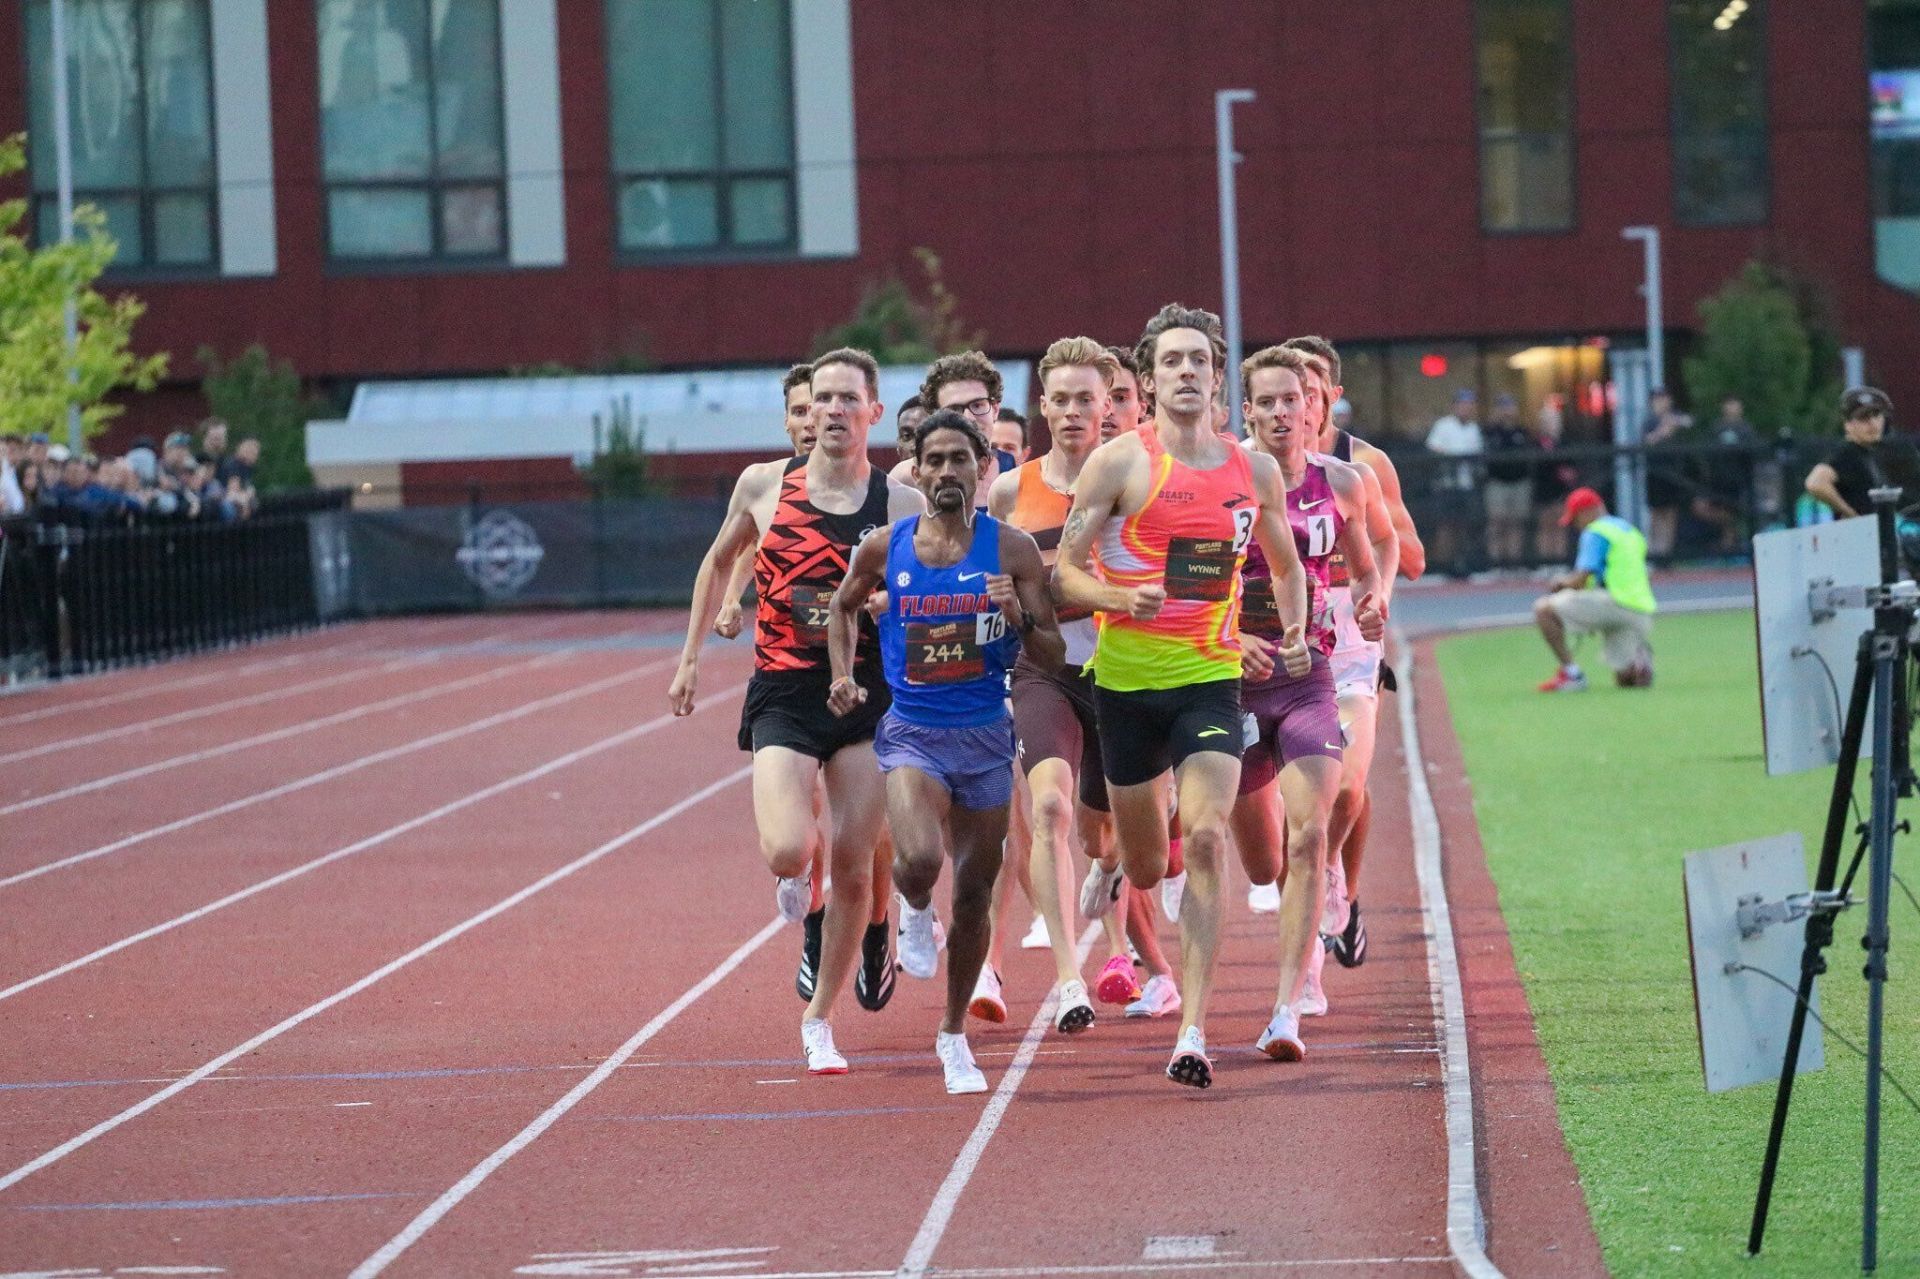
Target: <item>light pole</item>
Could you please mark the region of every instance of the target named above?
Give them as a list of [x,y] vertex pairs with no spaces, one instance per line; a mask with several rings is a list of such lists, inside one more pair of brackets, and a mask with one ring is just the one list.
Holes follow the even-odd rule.
[[[74,237],[71,138],[67,57],[66,0],[50,0],[53,110],[60,242],[69,245]],[[75,298],[70,292],[64,302],[64,337],[70,393],[67,406],[68,446],[73,456],[78,457],[84,452],[82,421],[78,402],[77,335],[77,311]]]
[[1218,176],[1225,337],[1227,348],[1227,366],[1223,373],[1227,389],[1231,431],[1238,437],[1242,426],[1239,399],[1232,391],[1242,357],[1242,344],[1237,223],[1237,204],[1234,169],[1241,157],[1234,152],[1232,136],[1232,109],[1235,104],[1253,102],[1256,93],[1247,89],[1226,89],[1215,93],[1217,166]]
[[1623,239],[1641,241],[1644,249],[1644,281],[1641,290],[1645,299],[1647,346],[1653,388],[1665,387],[1664,346],[1662,311],[1661,260],[1660,232],[1657,226],[1642,225],[1623,228]]
[[[1641,291],[1645,300],[1647,392],[1665,387],[1660,234],[1658,226],[1641,225],[1622,228],[1623,239],[1641,241],[1644,252],[1644,278]],[[1644,452],[1615,454],[1616,500],[1621,515],[1644,530],[1650,528],[1647,504],[1647,467]],[[1644,423],[1637,416],[1640,406],[1623,400],[1616,408],[1615,447],[1639,449],[1644,443]]]

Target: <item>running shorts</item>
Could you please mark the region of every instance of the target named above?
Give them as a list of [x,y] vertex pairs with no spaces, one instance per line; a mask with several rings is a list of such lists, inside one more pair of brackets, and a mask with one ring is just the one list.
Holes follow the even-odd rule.
[[845,747],[871,740],[879,722],[890,706],[891,694],[876,673],[855,675],[869,695],[864,703],[844,717],[835,716],[826,702],[832,675],[828,671],[756,671],[748,683],[737,741],[740,749],[756,752],[770,746],[784,747],[824,763]]
[[1096,687],[1095,696],[1105,777],[1109,785],[1135,785],[1147,782],[1202,751],[1241,756],[1243,741],[1239,679],[1202,682],[1168,689],[1120,691]]
[[909,766],[935,779],[948,790],[954,805],[976,811],[1007,808],[1013,795],[1012,763],[1015,755],[1014,729],[1010,720],[974,727],[935,727],[908,722],[891,711],[882,718],[874,739],[876,755],[882,774]]
[[1331,657],[1331,668],[1337,699],[1352,696],[1377,697],[1384,648],[1380,643],[1363,639],[1355,620],[1351,592],[1343,587],[1330,590],[1330,606],[1334,621],[1335,647]]
[[1019,762],[1024,775],[1046,759],[1063,759],[1077,770],[1077,792],[1081,804],[1103,813],[1109,809],[1091,672],[1069,665],[1052,674],[1023,659],[1011,671],[1011,704],[1018,741]]
[[1344,740],[1330,662],[1316,652],[1311,670],[1302,678],[1242,689],[1244,754],[1239,793],[1243,795],[1259,790],[1273,780],[1286,765],[1304,757],[1321,756],[1339,763],[1343,758]]

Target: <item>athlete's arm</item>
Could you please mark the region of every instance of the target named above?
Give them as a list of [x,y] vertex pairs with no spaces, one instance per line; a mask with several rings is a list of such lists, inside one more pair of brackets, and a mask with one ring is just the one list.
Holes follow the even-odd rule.
[[998,521],[1005,522],[1011,515],[1016,502],[1019,482],[1015,472],[1007,472],[996,478],[989,489],[987,509],[990,516]]
[[743,608],[742,600],[752,572],[753,556],[743,552],[735,560],[713,624],[713,633],[730,640],[735,638],[742,628]]
[[668,692],[670,706],[676,717],[690,714],[694,708],[700,647],[709,628],[713,625],[720,603],[721,578],[717,567],[731,563],[758,545],[759,531],[751,509],[765,491],[770,474],[765,463],[747,467],[738,480],[722,524],[701,563],[695,579],[687,633],[679,666]]
[[1167,597],[1163,585],[1149,585],[1128,589],[1106,585],[1089,570],[1094,544],[1106,520],[1118,514],[1139,444],[1124,436],[1094,450],[1076,482],[1073,503],[1064,525],[1052,580],[1056,603],[1111,613],[1126,613],[1138,620],[1149,620],[1158,614]]
[[837,715],[845,715],[865,701],[868,693],[852,679],[858,632],[858,613],[882,581],[886,566],[890,527],[874,529],[863,539],[851,560],[847,574],[831,599],[828,624],[828,652],[832,675],[828,700],[829,708]]
[[988,593],[1009,624],[1019,632],[1025,654],[1045,671],[1055,671],[1064,664],[1066,651],[1064,638],[1060,635],[1050,592],[1047,571],[1034,538],[1026,532],[1003,523],[1000,527],[1000,561],[1006,572],[987,576]]
[[1394,530],[1399,540],[1398,573],[1409,581],[1418,580],[1426,566],[1425,551],[1406,506],[1396,468],[1387,453],[1367,443],[1363,448],[1366,463],[1374,470],[1390,513]]
[[1286,520],[1286,492],[1277,461],[1262,452],[1250,457],[1253,485],[1260,504],[1252,532],[1267,560],[1274,595],[1285,637],[1274,649],[1274,656],[1295,679],[1306,674],[1311,668],[1311,656],[1304,639],[1307,599],[1306,576]]
[[1347,562],[1350,589],[1355,605],[1355,620],[1363,638],[1376,642],[1383,632],[1387,611],[1383,579],[1362,519],[1365,490],[1364,480],[1350,467],[1344,474],[1329,468],[1329,479],[1336,501],[1345,516],[1340,535],[1342,552]]
[[1365,533],[1371,547],[1379,579],[1378,597],[1384,608],[1391,598],[1399,563],[1399,539],[1378,478],[1372,468],[1363,462],[1352,462],[1346,464],[1360,476],[1364,492],[1362,511],[1365,523]]

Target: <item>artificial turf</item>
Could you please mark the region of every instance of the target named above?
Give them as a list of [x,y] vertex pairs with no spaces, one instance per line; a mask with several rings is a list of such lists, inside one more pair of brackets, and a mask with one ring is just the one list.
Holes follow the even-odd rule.
[[[1862,1060],[1828,1035],[1825,1069],[1798,1080],[1763,1255],[1747,1259],[1745,1240],[1773,1097],[1771,1083],[1710,1096],[1705,1090],[1696,1037],[1681,877],[1684,853],[1798,829],[1811,859],[1817,854],[1832,769],[1781,779],[1764,774],[1750,613],[1662,617],[1655,632],[1658,683],[1648,691],[1615,689],[1593,644],[1582,654],[1594,686],[1584,694],[1538,695],[1533,684],[1553,671],[1551,657],[1531,630],[1477,634],[1444,640],[1437,655],[1473,789],[1476,818],[1555,1088],[1561,1119],[1610,1270],[1617,1276],[1830,1276],[1858,1273],[1865,1071]],[[1920,1275],[1920,1116],[1888,1088],[1883,1107],[1879,1275]],[[1885,1035],[1887,1070],[1920,1097],[1920,996],[1905,958],[1920,947],[1920,913],[1895,886]],[[1866,911],[1841,916],[1820,993],[1822,1013],[1835,1029],[1864,1046],[1867,1002],[1858,949]],[[1895,871],[1920,893],[1920,840],[1897,840]],[[1864,897],[1864,866],[1854,892]],[[1902,815],[1920,817],[1917,800]]]

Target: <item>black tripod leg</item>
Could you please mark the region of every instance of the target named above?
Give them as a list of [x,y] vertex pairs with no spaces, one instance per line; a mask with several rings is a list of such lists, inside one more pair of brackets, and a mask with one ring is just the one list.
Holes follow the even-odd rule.
[[[1818,911],[1808,917],[1799,981],[1748,1240],[1749,1255],[1757,1255],[1761,1250],[1770,1203],[1815,978],[1826,969],[1822,951],[1833,941],[1832,915]],[[1847,833],[1852,794],[1874,676],[1871,650],[1872,632],[1863,636],[1843,731],[1814,892],[1829,892],[1835,883],[1842,844]]]

